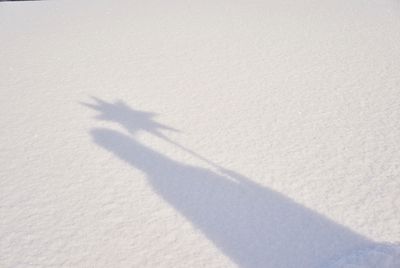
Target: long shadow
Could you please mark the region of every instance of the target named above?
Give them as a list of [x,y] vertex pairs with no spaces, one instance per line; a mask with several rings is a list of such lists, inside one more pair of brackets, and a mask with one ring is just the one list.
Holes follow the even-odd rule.
[[[144,172],[155,192],[178,211],[216,245],[219,250],[241,267],[323,267],[331,260],[345,255],[354,250],[370,246],[373,242],[278,193],[254,183],[252,180],[233,171],[221,168],[211,162],[214,167],[207,169],[178,162],[146,146],[134,138],[137,131],[146,131],[161,138],[165,138],[160,131],[169,128],[156,122],[152,119],[155,114],[134,110],[122,102],[110,103],[95,98],[95,104],[84,104],[100,113],[98,119],[111,121],[120,125],[128,131],[129,135],[105,128],[93,128],[90,133],[94,142],[131,166]],[[194,153],[182,146],[189,153]]]

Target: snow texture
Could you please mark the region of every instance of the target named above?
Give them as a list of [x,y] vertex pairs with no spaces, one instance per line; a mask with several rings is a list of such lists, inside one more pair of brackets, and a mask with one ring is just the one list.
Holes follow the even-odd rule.
[[329,268],[372,268],[376,267],[389,268],[393,268],[400,267],[400,247],[397,245],[382,245],[367,249],[361,250],[348,256],[342,258],[328,267]]
[[0,267],[215,267],[318,268],[360,267],[400,268],[400,3],[394,0],[271,0],[161,1],[101,0],[97,1],[0,1]]

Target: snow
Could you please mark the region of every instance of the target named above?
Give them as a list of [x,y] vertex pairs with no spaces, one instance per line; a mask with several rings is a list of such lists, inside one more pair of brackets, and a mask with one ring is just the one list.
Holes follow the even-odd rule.
[[368,267],[399,268],[400,264],[400,8],[398,1],[388,0],[210,1],[0,1],[0,267],[307,267],[316,268]]
[[395,245],[380,245],[375,247],[358,251],[349,256],[346,256],[334,263],[328,267],[335,268],[340,268],[373,267],[400,267],[400,247]]

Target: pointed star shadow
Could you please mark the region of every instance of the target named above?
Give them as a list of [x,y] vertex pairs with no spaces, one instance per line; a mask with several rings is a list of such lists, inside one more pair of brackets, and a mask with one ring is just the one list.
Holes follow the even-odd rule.
[[[152,149],[136,140],[135,135],[138,131],[144,131],[163,138],[162,130],[175,130],[154,121],[154,114],[135,110],[122,102],[110,103],[94,98],[95,104],[84,104],[100,113],[96,118],[118,124],[128,131],[129,135],[106,128],[93,128],[90,132],[93,142],[133,168],[143,171],[154,191],[169,205],[173,207],[197,228],[224,254],[241,267],[311,267],[322,267],[331,260],[347,254],[353,250],[370,246],[373,242],[343,226],[297,203],[281,194],[257,184],[252,180],[234,171],[222,168],[208,160],[213,166],[209,169],[178,162]],[[180,145],[187,150],[197,156],[194,152]],[[164,220],[160,218],[160,225]]]
[[152,119],[158,114],[154,113],[136,110],[128,106],[123,102],[119,100],[114,103],[109,103],[93,96],[92,99],[95,103],[80,103],[83,105],[93,109],[101,113],[95,117],[99,120],[113,122],[117,123],[128,131],[129,133],[134,134],[139,131],[144,131],[160,137],[164,136],[161,131],[166,130],[178,132],[178,130],[172,128],[159,123]]

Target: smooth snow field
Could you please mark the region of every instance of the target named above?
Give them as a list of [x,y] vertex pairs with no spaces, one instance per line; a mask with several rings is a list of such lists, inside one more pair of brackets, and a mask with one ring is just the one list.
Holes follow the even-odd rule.
[[66,1],[49,0],[45,1],[0,1],[0,268],[42,267],[140,267],[348,268],[400,268],[400,2],[396,0],[276,0]]

